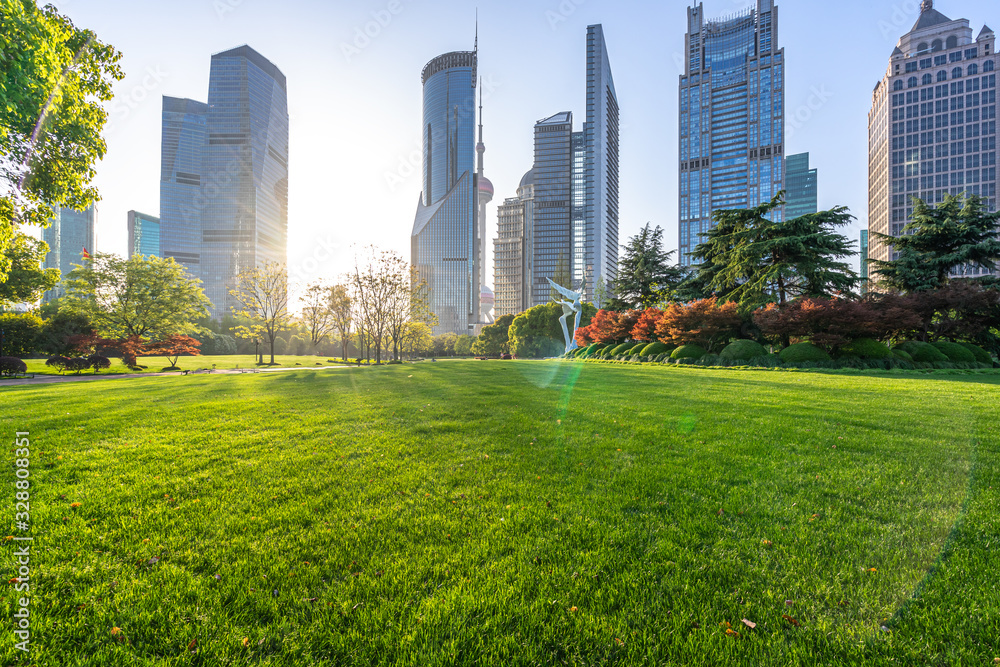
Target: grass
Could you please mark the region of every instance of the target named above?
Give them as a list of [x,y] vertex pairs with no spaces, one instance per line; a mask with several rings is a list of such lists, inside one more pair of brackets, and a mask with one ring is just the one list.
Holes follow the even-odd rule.
[[[176,367],[182,370],[209,369],[214,367],[218,369],[257,368],[256,359],[253,355],[181,356]],[[169,361],[163,357],[139,357],[138,364],[148,367],[140,371],[132,371],[119,359],[112,359],[112,368],[102,371],[99,375],[118,374],[154,373],[171,371]],[[275,355],[275,366],[290,367],[298,365],[307,366],[327,366],[330,357],[307,355],[300,356],[288,355]],[[43,375],[60,375],[56,370],[45,365],[45,359],[29,359],[25,361],[28,374]],[[270,356],[265,354],[265,367],[269,366]],[[81,373],[85,375],[93,375],[93,369]],[[74,373],[63,373],[63,375],[74,375]]]
[[[0,391],[0,423],[4,432],[31,430],[33,653],[14,652],[10,629],[0,634],[3,665],[409,665],[986,665],[1000,655],[1000,450],[997,377],[930,379],[531,362],[452,362],[269,375],[156,378],[104,383],[98,393],[76,384],[10,388]],[[4,618],[13,618],[15,596],[8,592],[0,605]]]

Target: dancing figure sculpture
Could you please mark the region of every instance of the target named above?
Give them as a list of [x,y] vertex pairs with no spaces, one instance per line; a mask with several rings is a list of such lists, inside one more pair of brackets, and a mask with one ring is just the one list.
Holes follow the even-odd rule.
[[[581,302],[582,295],[556,284],[552,280],[547,278],[552,288],[564,296],[572,301],[555,301],[563,307],[564,314],[560,319],[566,342],[566,352],[568,353],[579,348],[575,338],[576,331],[579,327],[583,310]],[[575,324],[571,335],[568,328],[568,318],[575,313]]]

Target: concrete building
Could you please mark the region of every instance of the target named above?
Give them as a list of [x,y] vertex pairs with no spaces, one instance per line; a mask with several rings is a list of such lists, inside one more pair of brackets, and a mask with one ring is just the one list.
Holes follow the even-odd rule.
[[128,212],[127,228],[128,234],[128,257],[131,258],[136,255],[161,257],[160,222],[159,218],[147,215],[133,210]]
[[805,215],[818,212],[818,170],[809,167],[809,152],[800,154],[787,156],[785,160],[785,189],[786,193],[785,202],[785,218],[789,220]]
[[520,181],[516,197],[506,199],[498,208],[498,237],[494,242],[494,265],[495,311],[496,317],[524,312],[533,305],[530,287],[533,268],[533,258],[532,242],[534,231],[534,170],[529,170]]
[[[43,229],[42,239],[48,246],[49,250],[46,255],[43,265],[45,269],[54,268],[59,269],[62,281],[77,266],[82,264],[91,253],[95,252],[97,213],[96,206],[92,206],[82,212],[64,208],[56,208],[54,217],[50,221],[49,226]],[[61,281],[55,288],[44,293],[42,299],[44,303],[65,295],[65,289]]]
[[[901,37],[891,55],[886,73],[874,88],[869,116],[869,230],[898,237],[912,216],[914,197],[933,204],[941,203],[946,195],[977,195],[983,197],[990,211],[997,211],[996,126],[996,72],[998,57],[995,50],[995,33],[985,25],[975,39],[968,19],[952,20],[934,8],[933,0],[922,1],[920,16],[910,31]],[[869,246],[870,258],[885,261],[894,259],[892,248],[873,237]],[[973,277],[988,275],[981,267],[971,266],[960,269],[955,275]]]
[[[713,227],[712,213],[717,210],[755,207],[785,189],[784,168],[784,52],[778,41],[778,8],[772,0],[757,0],[755,6],[721,19],[706,21],[701,2],[687,10],[688,30],[685,41],[685,71],[680,77],[679,181],[679,254],[682,265],[691,265],[689,254],[701,241],[700,235]],[[784,211],[779,210],[774,213],[777,222],[784,219]]]

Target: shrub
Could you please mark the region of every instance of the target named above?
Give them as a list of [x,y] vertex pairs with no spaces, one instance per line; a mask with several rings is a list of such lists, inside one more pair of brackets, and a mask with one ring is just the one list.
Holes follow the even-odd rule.
[[938,341],[932,344],[937,349],[943,353],[950,361],[958,363],[976,363],[976,357],[971,351],[956,343],[945,341]]
[[737,360],[748,360],[767,355],[767,350],[761,345],[755,341],[747,339],[742,339],[733,342],[722,350],[720,354],[721,358],[728,361]]
[[84,370],[90,367],[88,357],[76,357],[74,358],[69,358],[65,366],[66,371],[74,372],[79,375]]
[[43,327],[43,321],[34,314],[0,314],[0,328],[4,333],[4,339],[0,354],[6,355],[10,358],[26,357],[35,353],[39,337]]
[[646,345],[641,351],[641,355],[646,356],[657,356],[671,351],[670,347],[662,343],[657,342]]
[[914,360],[911,355],[903,350],[897,348],[892,350],[892,358],[894,359],[912,364]]
[[862,359],[886,359],[891,358],[892,352],[887,345],[875,340],[868,338],[859,338],[841,347],[840,350],[842,356],[855,357]]
[[705,349],[698,345],[694,344],[688,344],[678,348],[671,353],[671,359],[674,360],[686,360],[684,359],[695,360],[704,357],[707,353]]
[[612,348],[607,352],[610,356],[615,357],[619,355],[623,354],[629,350],[634,346],[634,343],[630,342],[628,343],[621,344]]
[[27,368],[25,363],[16,357],[0,357],[0,376],[5,376],[12,377],[26,372]]
[[911,355],[913,362],[924,363],[947,362],[948,358],[945,354],[930,344],[918,341],[907,341],[896,347]]
[[96,375],[102,369],[110,368],[111,364],[110,360],[106,357],[96,354],[90,356],[86,359],[87,363],[87,368],[93,368]]
[[656,334],[660,341],[677,345],[696,344],[713,350],[720,345],[726,343],[739,334],[742,321],[736,302],[719,304],[716,297],[692,302],[687,304],[671,304],[660,319],[656,327]]
[[827,352],[811,343],[799,343],[790,346],[781,351],[780,356],[781,360],[786,363],[801,363],[827,361],[831,360],[830,356]]
[[958,343],[958,344],[971,352],[974,356],[977,362],[984,364],[988,364],[991,368],[993,364],[993,360],[990,354],[982,348],[976,345],[969,343]]
[[70,359],[66,357],[57,355],[49,358],[46,362],[46,366],[55,368],[60,374],[64,372]]

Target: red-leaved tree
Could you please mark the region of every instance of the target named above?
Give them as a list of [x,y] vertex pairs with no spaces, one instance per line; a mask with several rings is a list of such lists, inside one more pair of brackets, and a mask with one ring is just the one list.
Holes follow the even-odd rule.
[[188,336],[182,335],[173,335],[163,340],[147,345],[145,353],[149,356],[162,356],[167,358],[171,368],[175,368],[180,356],[200,356],[200,350],[201,342]]
[[631,332],[631,338],[636,341],[653,342],[657,341],[656,334],[656,328],[664,313],[655,307],[651,307],[642,312]]
[[620,313],[606,310],[601,310],[596,313],[587,329],[587,337],[590,341],[603,344],[618,342],[623,342],[630,336],[631,331],[639,317],[639,311],[628,311]]
[[919,326],[919,320],[906,297],[886,295],[877,300],[856,301],[841,299],[817,298],[800,298],[782,305],[772,304],[754,313],[754,321],[765,336],[786,343],[793,339],[808,339],[813,344],[833,350],[853,340],[860,338],[870,338],[884,340],[900,337],[902,333]]
[[663,343],[679,345],[698,344],[711,352],[740,335],[742,320],[738,311],[738,304],[734,302],[720,304],[716,297],[683,304],[671,304],[663,314],[656,328],[656,336]]

